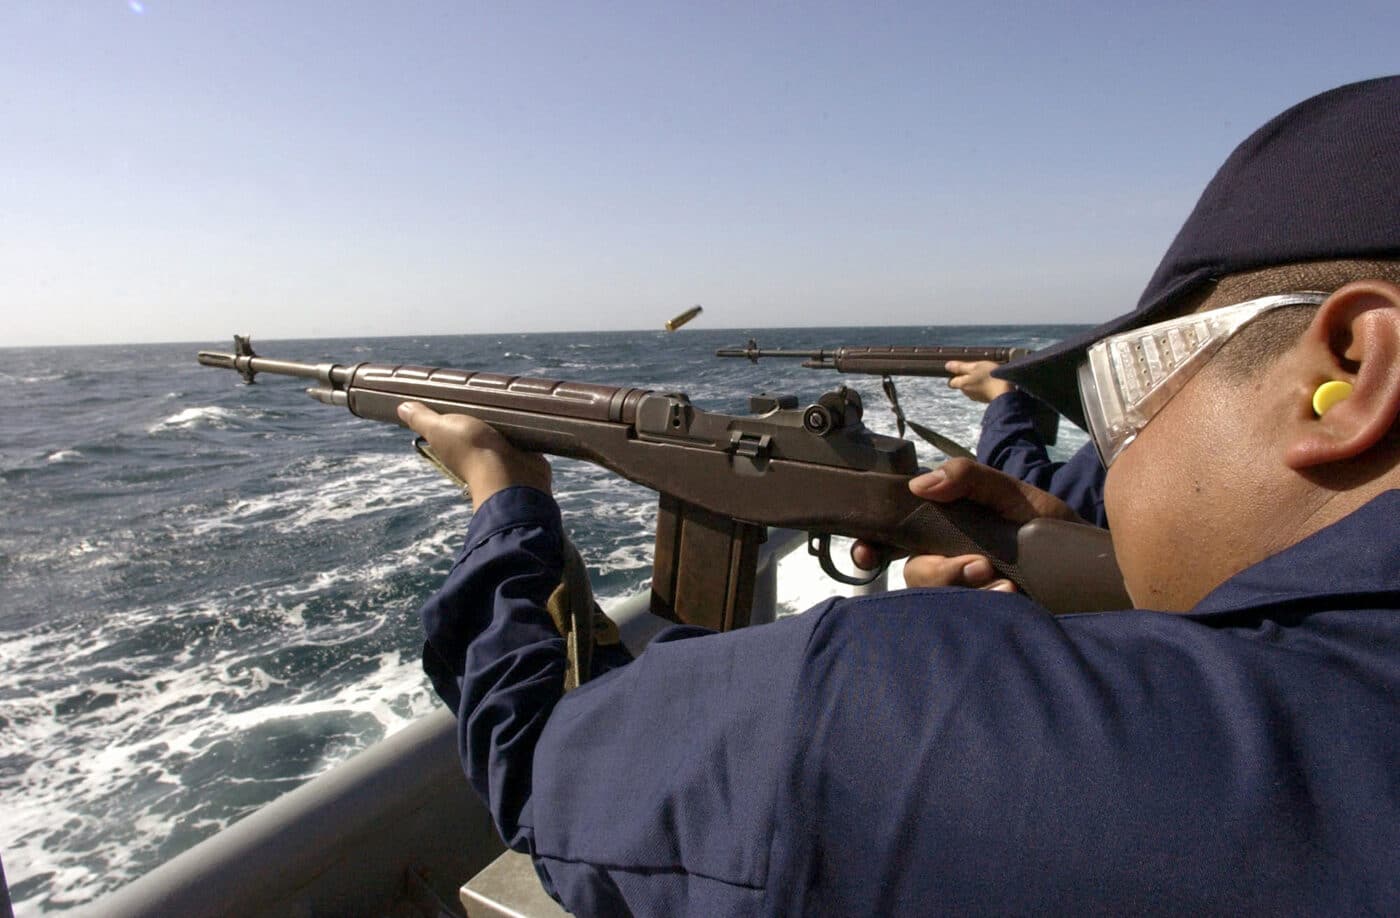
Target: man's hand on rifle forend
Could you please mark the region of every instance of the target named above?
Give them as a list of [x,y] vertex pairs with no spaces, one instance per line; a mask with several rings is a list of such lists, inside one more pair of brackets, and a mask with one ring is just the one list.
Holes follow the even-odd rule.
[[[911,493],[926,500],[941,503],[967,499],[1019,524],[1038,518],[1052,518],[1082,523],[1086,522],[1058,498],[991,467],[968,459],[954,458],[937,469],[909,479]],[[985,556],[973,554],[960,556],[920,555],[910,557],[904,568],[905,583],[911,587],[960,586],[1012,592],[1017,588],[1008,580],[1000,578]],[[895,556],[888,550],[859,541],[852,546],[851,557],[856,566],[871,570]]]
[[498,491],[516,485],[525,485],[549,493],[552,479],[550,466],[542,455],[517,449],[485,422],[465,414],[441,414],[418,402],[408,401],[398,407],[399,418],[412,430],[424,438],[440,461],[467,482],[473,506],[478,507]]
[[949,379],[948,385],[963,392],[969,398],[982,403],[987,403],[1015,388],[1011,383],[991,376],[991,371],[998,367],[997,363],[990,361],[955,361],[951,360],[946,362],[947,370],[953,374]]

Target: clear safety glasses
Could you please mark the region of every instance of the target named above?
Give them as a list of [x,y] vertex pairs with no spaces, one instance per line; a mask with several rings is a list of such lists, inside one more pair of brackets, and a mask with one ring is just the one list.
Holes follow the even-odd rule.
[[1311,291],[1268,296],[1139,328],[1104,338],[1089,348],[1085,362],[1079,367],[1079,386],[1090,434],[1105,469],[1195,373],[1242,327],[1268,310],[1295,305],[1321,305],[1331,294]]

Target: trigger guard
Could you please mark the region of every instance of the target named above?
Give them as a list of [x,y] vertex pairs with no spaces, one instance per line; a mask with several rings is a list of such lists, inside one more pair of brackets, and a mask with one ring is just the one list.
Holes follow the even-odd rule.
[[837,581],[846,585],[860,587],[873,583],[884,573],[888,566],[888,561],[884,562],[865,579],[846,574],[836,567],[830,556],[830,534],[823,533],[818,535],[808,534],[808,553],[818,558],[821,568],[826,575]]

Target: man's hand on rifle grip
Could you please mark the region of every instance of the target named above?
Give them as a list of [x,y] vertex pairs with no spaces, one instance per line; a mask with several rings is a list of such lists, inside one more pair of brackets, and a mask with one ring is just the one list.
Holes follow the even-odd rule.
[[552,479],[550,466],[542,455],[517,449],[500,434],[484,422],[465,414],[441,414],[421,403],[409,401],[398,406],[399,417],[409,428],[424,438],[440,461],[467,482],[473,505],[479,507],[496,492],[515,485],[525,485],[550,493]]
[[[965,459],[953,459],[936,469],[910,479],[909,486],[912,493],[926,500],[944,503],[966,498],[1020,525],[1041,517],[1085,522],[1062,501],[1050,494],[986,465]],[[993,567],[985,557],[976,554],[955,556],[917,555],[907,561],[904,570],[905,583],[911,587],[961,586],[1011,592],[1017,588],[1010,581],[998,578]],[[851,550],[852,562],[869,571],[893,556],[888,549],[858,541]]]

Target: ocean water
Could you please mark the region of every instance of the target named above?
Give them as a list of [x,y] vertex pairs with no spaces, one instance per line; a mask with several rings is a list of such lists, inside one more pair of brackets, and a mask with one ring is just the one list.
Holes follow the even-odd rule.
[[[250,388],[233,373],[197,366],[196,349],[232,349],[218,340],[190,344],[0,350],[0,814],[0,853],[19,915],[63,911],[118,887],[429,711],[437,703],[419,666],[418,606],[444,576],[470,515],[455,489],[413,453],[410,434],[309,400],[299,380],[266,376]],[[745,414],[750,394],[793,393],[805,404],[842,382],[862,392],[867,425],[885,434],[896,432],[877,379],[802,368],[796,361],[720,360],[712,352],[756,338],[765,347],[813,348],[855,344],[969,344],[1043,346],[1076,330],[1065,326],[961,326],[957,327],[703,330],[253,342],[263,355],[312,362],[393,362],[447,366],[685,392],[703,409]],[[584,462],[555,460],[555,487],[572,536],[588,563],[603,606],[648,586],[655,494]],[[898,386],[906,414],[969,446],[975,445],[982,409],[936,379],[901,379]],[[793,611],[833,590],[805,572],[782,586]],[[1055,452],[1065,457],[1085,440],[1066,424]],[[932,465],[940,454],[919,443],[921,461]]]

